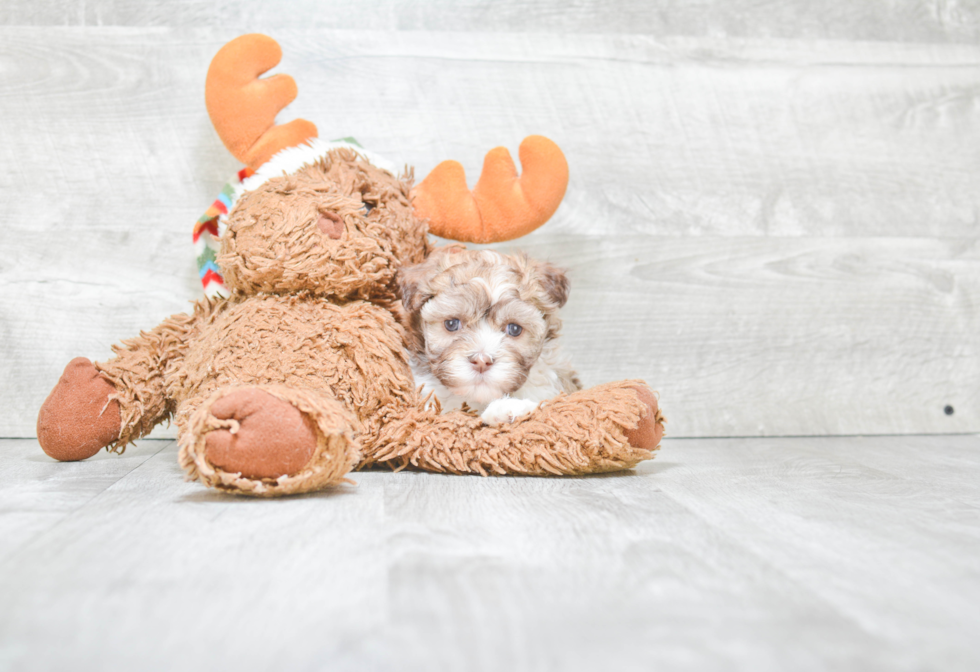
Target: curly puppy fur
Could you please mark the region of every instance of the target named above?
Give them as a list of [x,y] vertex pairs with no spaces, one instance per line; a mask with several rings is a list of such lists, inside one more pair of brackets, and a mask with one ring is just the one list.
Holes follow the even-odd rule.
[[[436,250],[424,263],[400,270],[399,281],[409,319],[409,341],[416,382],[424,385],[423,392],[433,391],[445,408],[458,408],[463,404],[484,412],[488,424],[497,424],[499,416],[511,421],[531,411],[540,401],[582,389],[576,375],[561,355],[557,340],[561,324],[558,312],[568,299],[569,283],[564,272],[550,264],[532,260],[524,254],[506,255],[490,250],[467,251],[452,247]],[[511,402],[494,404],[507,398]],[[486,416],[489,406],[496,408]]]

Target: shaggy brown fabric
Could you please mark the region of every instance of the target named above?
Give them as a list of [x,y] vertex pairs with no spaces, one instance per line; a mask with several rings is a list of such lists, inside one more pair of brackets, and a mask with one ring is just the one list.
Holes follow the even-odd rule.
[[[306,292],[338,300],[360,299],[392,302],[398,297],[394,274],[400,265],[421,262],[428,252],[424,223],[414,217],[410,203],[411,177],[399,181],[346,149],[338,149],[317,163],[284,177],[269,180],[260,187],[243,195],[230,215],[218,260],[228,288],[245,294]],[[318,226],[324,216],[343,220],[344,230],[339,236]]]
[[170,317],[149,332],[141,332],[139,337],[122,341],[121,345],[112,346],[115,357],[107,362],[94,364],[97,370],[111,382],[116,392],[111,396],[120,404],[121,426],[117,439],[108,446],[111,452],[122,453],[128,444],[149,433],[156,424],[171,417],[176,405],[167,388],[165,373],[171,363],[182,358],[186,352],[192,336],[200,325],[209,321],[215,305],[206,299],[197,303],[193,315],[179,314]]
[[651,457],[659,445],[646,448],[631,446],[627,435],[650,410],[643,397],[652,393],[643,381],[625,381],[595,387],[555,398],[544,403],[530,415],[514,423],[493,427],[484,426],[476,414],[460,412],[439,414],[438,403],[428,409],[414,409],[403,417],[386,424],[373,445],[365,443],[365,458],[361,467],[389,464],[457,474],[504,475],[576,475],[628,469]]
[[[70,407],[98,397],[116,431],[101,433],[92,441],[119,450],[164,419],[175,419],[179,430],[180,463],[189,478],[231,493],[267,496],[304,492],[344,482],[352,467],[409,467],[452,473],[549,475],[594,473],[628,468],[653,455],[662,426],[655,398],[642,381],[615,383],[555,398],[515,424],[486,428],[475,415],[459,412],[441,414],[436,401],[420,399],[410,370],[395,274],[401,265],[418,263],[429,253],[425,225],[414,217],[408,197],[411,179],[398,180],[347,150],[335,150],[315,165],[270,181],[241,197],[230,214],[220,259],[231,298],[199,301],[190,315],[177,315],[115,348],[115,358],[90,368],[88,380],[102,385],[97,391],[73,392],[60,405]],[[38,422],[46,437],[70,434],[71,415],[53,416],[43,407]],[[93,443],[69,439],[56,453],[90,455]]]
[[211,414],[211,408],[224,397],[239,392],[243,388],[226,388],[218,391],[205,401],[189,420],[179,439],[180,449],[179,460],[189,480],[199,480],[208,485],[231,493],[261,496],[273,496],[305,492],[348,481],[344,477],[358,461],[361,452],[350,428],[356,424],[349,412],[340,403],[308,390],[272,385],[267,385],[254,388],[292,405],[312,421],[317,435],[316,446],[313,456],[300,471],[275,478],[250,478],[239,472],[229,472],[215,466],[209,461],[205,445],[209,433],[216,430],[235,429],[237,424],[234,420],[220,419]]
[[[389,311],[370,303],[359,301],[338,305],[310,295],[259,295],[240,302],[232,298],[214,307],[209,323],[198,329],[183,360],[167,370],[168,387],[177,403],[176,421],[181,431],[181,463],[211,485],[265,495],[305,490],[341,481],[360,453],[353,439],[360,430],[376,431],[380,422],[415,402],[416,394],[403,343],[403,332]],[[227,473],[208,459],[206,439],[200,435],[233,424],[200,410],[202,402],[215,394],[229,394],[243,385],[258,386],[317,418],[327,418],[326,424],[317,421],[322,442],[312,462],[348,465],[343,470],[313,471],[308,479],[250,479],[243,475],[227,482]]]
[[168,393],[178,404],[176,419],[180,426],[192,411],[186,407],[224,387],[275,384],[321,391],[348,404],[359,421],[373,417],[385,405],[405,405],[415,398],[414,385],[403,344],[403,332],[389,311],[371,303],[359,301],[339,305],[310,295],[278,296],[265,294],[239,301],[233,298],[216,304],[207,324],[201,326],[189,342],[186,356],[167,370]]
[[75,358],[67,365],[59,381],[40,409],[37,422],[37,434],[39,443],[46,454],[61,461],[72,461],[85,459],[97,453],[100,449],[118,438],[120,427],[120,404],[114,400],[115,387],[101,375],[91,361],[85,358]]

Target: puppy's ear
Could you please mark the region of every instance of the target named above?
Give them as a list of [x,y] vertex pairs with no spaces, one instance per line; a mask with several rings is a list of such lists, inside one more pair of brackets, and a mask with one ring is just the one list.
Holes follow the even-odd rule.
[[547,262],[537,262],[535,269],[539,283],[547,297],[556,304],[557,308],[563,307],[567,301],[570,290],[570,283],[566,275],[564,270],[558,268]]
[[417,312],[433,295],[429,282],[431,278],[457,262],[449,256],[466,250],[465,245],[456,243],[434,249],[430,255],[420,264],[399,269],[397,273],[397,280],[401,292],[403,304],[406,310],[411,313]]
[[428,281],[434,269],[431,258],[419,264],[400,268],[397,273],[397,279],[404,307],[411,314],[417,313],[428,300],[433,296],[429,290]]
[[451,243],[451,244],[441,247],[435,249],[430,257],[435,255],[446,254],[453,254],[466,251],[467,249],[464,243]]

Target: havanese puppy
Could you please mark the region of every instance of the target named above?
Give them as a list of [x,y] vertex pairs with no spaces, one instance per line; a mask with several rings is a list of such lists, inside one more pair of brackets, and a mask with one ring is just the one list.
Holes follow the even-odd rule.
[[425,262],[399,271],[399,282],[408,319],[412,371],[423,394],[434,393],[444,410],[460,409],[464,404],[480,413],[485,425],[512,422],[534,410],[541,402],[563,392],[569,393],[582,388],[578,378],[560,352],[557,339],[561,323],[557,312],[567,301],[570,285],[564,273],[548,263],[536,262],[523,254],[505,255],[490,250],[472,251],[452,246],[436,250]]

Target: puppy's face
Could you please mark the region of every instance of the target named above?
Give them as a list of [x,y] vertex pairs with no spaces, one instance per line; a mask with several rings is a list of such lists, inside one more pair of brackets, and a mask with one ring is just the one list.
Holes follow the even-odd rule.
[[567,301],[568,281],[564,273],[549,264],[532,261],[522,254],[509,256],[490,251],[468,251],[457,248],[444,248],[435,252],[424,263],[400,270],[399,278],[404,304],[410,316],[410,346],[416,355],[427,361],[433,374],[454,394],[475,403],[485,404],[521,388],[547,341],[556,337],[561,324],[556,312]]

